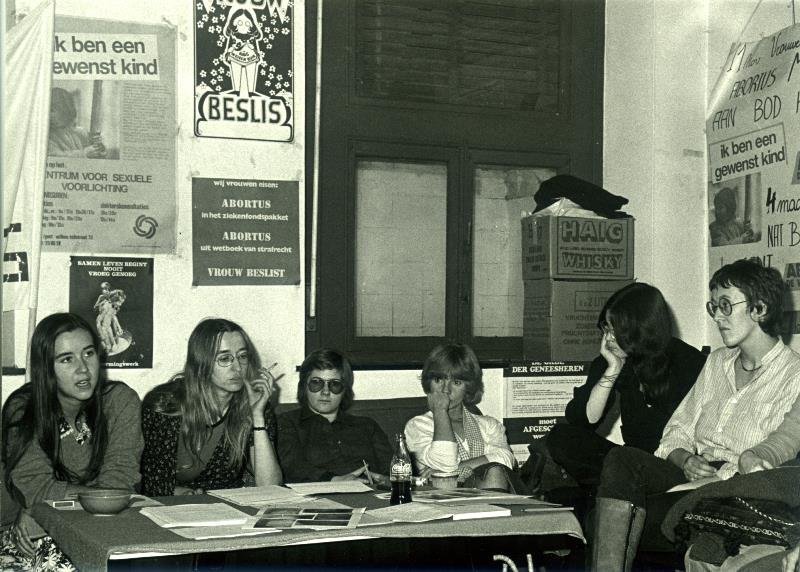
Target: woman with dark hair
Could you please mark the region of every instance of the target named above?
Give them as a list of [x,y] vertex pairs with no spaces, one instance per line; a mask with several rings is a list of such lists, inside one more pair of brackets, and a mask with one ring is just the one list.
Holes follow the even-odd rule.
[[665,424],[694,383],[705,362],[705,355],[672,335],[672,322],[667,304],[658,288],[644,283],[633,283],[613,293],[599,314],[598,326],[602,332],[600,355],[590,365],[586,383],[574,389],[574,397],[567,406],[565,414],[567,423],[555,425],[547,437],[546,444],[551,457],[591,494],[597,486],[605,457],[616,445],[594,432],[604,422],[615,400],[613,394],[618,393],[622,435],[625,444],[652,453],[658,445]]
[[506,471],[514,467],[514,458],[507,441],[503,424],[491,417],[479,414],[476,407],[483,395],[482,369],[473,350],[465,344],[449,343],[435,347],[425,360],[421,376],[422,387],[428,398],[429,412],[409,420],[405,428],[405,436],[419,473],[426,477],[432,473],[458,473],[458,486],[499,489],[509,489],[509,483]]
[[388,485],[388,470],[393,452],[385,433],[375,421],[369,418],[351,415],[347,412],[354,399],[352,368],[347,358],[335,349],[322,348],[309,354],[300,367],[297,398],[301,408],[278,416],[278,454],[287,482],[342,480],[356,479]]
[[30,558],[36,555],[35,562],[27,561],[38,569],[56,569],[57,565],[71,566],[48,537],[35,541],[45,535],[27,511],[32,505],[43,500],[61,500],[90,488],[112,488],[133,491],[139,482],[139,459],[142,449],[142,437],[140,423],[140,402],[136,392],[121,382],[106,381],[100,367],[100,340],[93,328],[79,316],[67,313],[57,313],[44,318],[36,327],[31,340],[29,373],[31,380],[9,396],[2,413],[4,481],[9,493],[22,506],[16,525],[3,536],[3,554]]
[[168,382],[151,390],[144,399],[142,417],[145,446],[142,458],[143,492],[152,496],[195,494],[210,489],[241,487],[246,484],[260,486],[281,483],[281,474],[273,444],[275,437],[274,415],[268,402],[274,390],[275,379],[268,369],[262,368],[259,355],[246,332],[235,322],[211,317],[200,322],[190,335],[184,369]]
[[630,570],[640,539],[649,548],[671,546],[658,529],[667,507],[647,501],[652,496],[689,481],[726,479],[737,473],[745,474],[773,467],[795,457],[800,449],[800,357],[782,342],[778,334],[782,316],[785,285],[779,272],[750,260],[739,260],[716,270],[709,284],[711,298],[706,307],[719,330],[724,346],[711,353],[695,384],[667,422],[658,447],[653,454],[631,447],[619,447],[610,451],[606,457],[597,494],[594,544],[592,553],[594,570]]

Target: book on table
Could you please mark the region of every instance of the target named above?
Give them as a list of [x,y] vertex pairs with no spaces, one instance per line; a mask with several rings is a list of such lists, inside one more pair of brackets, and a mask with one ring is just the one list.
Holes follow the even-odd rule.
[[147,517],[160,526],[165,528],[188,527],[202,527],[244,525],[251,516],[225,503],[212,503],[210,504],[185,504],[170,506],[145,507],[140,510],[141,514]]
[[472,504],[452,505],[441,506],[442,509],[451,514],[454,521],[461,520],[490,518],[511,516],[511,508],[496,506],[491,504],[477,503],[470,503]]
[[[496,491],[485,490],[474,488],[458,488],[454,489],[443,489],[421,490],[413,491],[412,498],[414,502],[431,503],[479,502],[495,501],[502,504],[506,503],[511,504],[527,504],[530,499],[528,496]],[[387,499],[390,497],[390,493],[381,493],[374,496],[378,498]]]

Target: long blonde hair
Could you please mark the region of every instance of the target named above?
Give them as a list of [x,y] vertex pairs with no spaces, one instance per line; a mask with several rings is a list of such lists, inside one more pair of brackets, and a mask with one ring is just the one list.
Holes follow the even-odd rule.
[[180,410],[182,417],[181,431],[188,446],[194,454],[198,454],[204,443],[210,438],[214,424],[222,418],[223,414],[227,416],[227,422],[222,439],[232,452],[229,461],[230,466],[240,466],[244,461],[252,423],[252,418],[245,388],[233,395],[226,414],[216,399],[211,380],[216,357],[223,333],[240,333],[250,357],[244,375],[251,380],[260,367],[260,358],[248,335],[237,323],[219,318],[210,318],[202,321],[196,326],[189,338],[186,362],[183,371],[175,377],[182,380],[183,394],[179,396]]

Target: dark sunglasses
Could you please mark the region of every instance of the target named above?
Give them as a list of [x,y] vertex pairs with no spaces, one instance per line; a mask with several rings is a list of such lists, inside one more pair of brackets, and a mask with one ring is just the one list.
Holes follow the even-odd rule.
[[337,395],[342,393],[345,388],[343,381],[340,379],[332,379],[326,380],[314,377],[316,378],[310,378],[307,382],[307,387],[313,394],[321,391],[326,384],[329,391],[333,394]]

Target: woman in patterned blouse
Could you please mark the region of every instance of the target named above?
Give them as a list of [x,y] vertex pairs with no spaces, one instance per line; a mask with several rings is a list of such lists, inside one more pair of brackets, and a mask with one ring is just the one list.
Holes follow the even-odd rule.
[[10,395],[2,411],[4,481],[9,493],[22,506],[15,526],[3,534],[0,552],[0,566],[4,569],[69,570],[74,569],[27,511],[32,505],[45,499],[61,500],[90,488],[109,488],[134,490],[139,481],[139,459],[142,449],[142,437],[140,425],[140,401],[136,392],[123,383],[106,381],[101,372],[99,355],[101,344],[98,335],[86,321],[74,314],[60,313],[45,317],[37,326],[32,336],[30,352],[30,381]]
[[189,338],[186,363],[183,370],[166,383],[153,389],[144,399],[142,418],[145,446],[142,457],[143,493],[154,496],[200,493],[208,489],[238,487],[249,483],[259,486],[281,483],[281,473],[273,444],[275,437],[274,415],[268,403],[274,390],[275,379],[268,369],[262,368],[259,356],[246,332],[238,325],[228,320],[215,318],[203,320],[197,325]]

